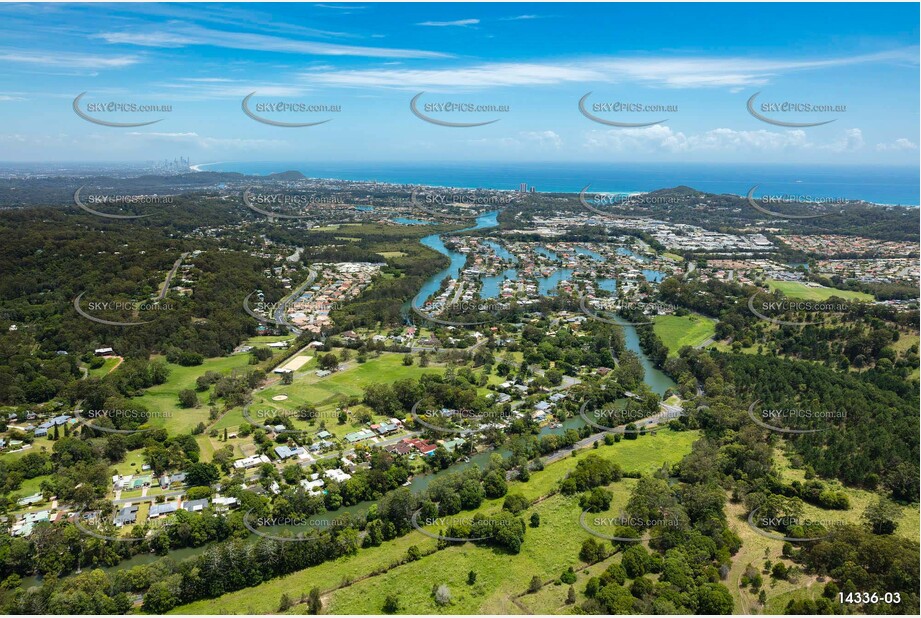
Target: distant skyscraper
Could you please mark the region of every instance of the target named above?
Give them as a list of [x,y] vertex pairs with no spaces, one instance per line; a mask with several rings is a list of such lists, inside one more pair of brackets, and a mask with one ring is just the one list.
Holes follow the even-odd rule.
[[527,192],[528,188],[527,184],[526,182],[522,182],[521,184],[520,182],[520,192],[524,193]]

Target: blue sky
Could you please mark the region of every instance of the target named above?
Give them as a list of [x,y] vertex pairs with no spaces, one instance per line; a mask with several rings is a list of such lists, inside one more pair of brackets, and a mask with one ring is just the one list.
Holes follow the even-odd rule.
[[[0,161],[140,161],[184,155],[199,161],[663,161],[919,165],[919,8],[917,4],[497,4],[42,4],[0,5]],[[72,109],[73,98],[86,91],[80,104],[116,102],[171,106],[171,112],[88,114],[115,122],[162,121],[142,127],[106,127],[81,119]],[[507,112],[426,113],[429,117],[452,122],[500,121],[484,126],[457,128],[428,123],[411,114],[409,100],[422,91],[419,108],[444,101],[509,107]],[[261,117],[284,122],[332,121],[317,126],[292,128],[259,123],[242,112],[241,99],[254,91],[250,104],[279,103],[341,106],[339,112],[262,112]],[[835,113],[764,111],[762,115],[783,122],[835,122],[799,129],[756,120],[745,108],[749,97],[760,92],[756,104],[790,102],[845,106]],[[616,102],[678,107],[667,113],[597,111],[598,118],[631,123],[666,122],[646,127],[613,127],[590,120],[579,112],[578,100],[591,91],[587,105]]]

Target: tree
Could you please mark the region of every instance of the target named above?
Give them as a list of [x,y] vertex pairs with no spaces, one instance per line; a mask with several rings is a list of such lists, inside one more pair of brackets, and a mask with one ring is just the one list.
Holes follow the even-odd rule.
[[477,574],[475,571],[471,570],[468,574],[467,581],[468,585],[474,585],[477,579]]
[[422,556],[421,552],[416,545],[411,545],[407,551],[407,560],[411,562],[419,560]]
[[642,544],[633,544],[624,552],[621,563],[629,578],[636,578],[642,576],[649,571],[650,563],[650,554]]
[[335,354],[331,353],[319,357],[318,362],[319,365],[322,369],[329,370],[335,369],[338,365],[339,361]]
[[530,523],[531,527],[536,528],[540,526],[540,516],[538,512],[533,512],[530,518]]
[[584,540],[581,547],[579,556],[582,561],[591,564],[593,564],[602,560],[606,557],[607,553],[603,545],[594,538],[589,538]]
[[217,467],[211,463],[206,463],[198,462],[189,465],[185,470],[186,477],[185,481],[190,487],[199,486],[208,486],[217,481],[220,477],[220,473]]
[[490,499],[495,499],[504,496],[507,490],[507,485],[505,480],[501,474],[495,470],[487,474],[483,480],[483,487],[486,497]]
[[293,604],[287,594],[283,593],[280,599],[279,604],[279,613],[284,612],[291,608]]
[[788,575],[788,569],[782,562],[778,561],[778,562],[772,565],[771,571],[771,575],[776,579],[786,579]]
[[199,403],[197,395],[195,391],[191,389],[184,389],[179,391],[178,396],[181,407],[186,408],[194,408],[198,407]]
[[385,598],[382,609],[383,613],[391,614],[399,612],[400,608],[400,604],[398,596],[393,594],[388,594]]
[[307,604],[308,606],[308,613],[312,615],[318,615],[322,609],[322,603],[320,589],[315,586],[310,591]]
[[732,613],[733,607],[733,599],[728,589],[723,584],[707,583],[699,587],[697,591],[697,598],[698,604],[697,613],[702,614],[724,615]]
[[528,593],[535,593],[539,591],[542,587],[543,583],[540,577],[536,575],[534,575],[531,580],[528,589]]
[[451,600],[451,593],[449,587],[445,584],[440,584],[435,593],[435,600],[438,605],[444,606],[450,604]]
[[293,371],[289,370],[282,373],[281,381],[283,385],[292,385],[294,376]]
[[570,584],[568,591],[566,600],[566,604],[574,604],[576,601],[576,593],[574,587]]
[[516,515],[526,510],[530,505],[530,501],[521,494],[508,494],[505,498],[502,509]]
[[561,582],[565,584],[571,584],[575,583],[577,578],[572,566],[569,566],[563,573],[560,578]]
[[898,525],[898,521],[902,516],[902,512],[896,504],[880,496],[876,502],[868,505],[862,517],[869,523],[874,534],[881,535],[888,535],[894,533]]
[[413,358],[411,354],[405,354],[402,359],[402,364],[405,366],[412,366],[413,364]]
[[602,487],[595,487],[581,496],[579,503],[581,508],[590,512],[595,513],[606,511],[610,506],[611,501],[613,497],[613,493]]

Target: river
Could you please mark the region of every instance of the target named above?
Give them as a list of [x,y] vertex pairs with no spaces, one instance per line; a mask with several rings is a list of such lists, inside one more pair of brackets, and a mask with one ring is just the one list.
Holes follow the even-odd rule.
[[[466,255],[449,250],[445,245],[441,236],[434,233],[421,239],[421,243],[441,253],[450,259],[450,265],[426,281],[412,302],[419,307],[440,288],[442,281],[447,277],[457,278],[466,263]],[[676,384],[665,374],[656,368],[640,347],[638,333],[634,327],[618,317],[614,317],[624,330],[626,347],[638,355],[644,369],[645,381],[653,391],[661,396]],[[572,269],[560,268],[549,276],[537,278],[539,293],[547,295],[553,294],[558,284],[572,275]],[[490,228],[498,226],[498,211],[491,211],[477,217],[474,226],[453,233]],[[509,269],[500,275],[484,278],[484,295],[494,296],[498,294],[498,289],[504,276],[510,276],[515,269]],[[514,256],[499,245],[488,241],[487,243],[500,257],[509,261],[516,261]],[[632,257],[640,263],[648,263],[649,259],[623,247],[616,249],[619,254]],[[616,289],[616,281],[612,279],[604,279],[598,286],[609,291]],[[578,246],[576,252],[604,261],[600,254]],[[643,271],[649,281],[660,280],[664,273],[651,270]],[[552,259],[558,259],[557,255],[540,246],[537,252]]]
[[[437,291],[445,277],[457,278],[466,263],[466,256],[462,253],[451,251],[446,247],[440,234],[433,234],[420,239],[423,244],[449,257],[450,265],[426,281],[412,302],[418,307]],[[624,330],[626,347],[637,354],[645,371],[645,381],[653,391],[660,395],[675,384],[668,376],[656,369],[640,348],[638,334],[632,325],[624,323],[621,318],[615,317]],[[409,490],[416,494],[424,492],[435,478],[444,474],[461,471],[471,466],[486,467],[493,452],[506,457],[512,453],[505,447],[475,454],[466,461],[461,461],[436,474],[417,475],[410,481]],[[324,521],[347,514],[359,515],[367,512],[374,501],[366,501],[315,516],[307,519],[316,522]],[[570,269],[561,268],[549,276],[538,279],[540,293],[552,294],[559,282],[572,274]],[[563,434],[567,429],[579,429],[586,423],[580,415],[565,420],[559,427],[543,426],[538,435]],[[161,557],[151,553],[137,555],[112,567],[104,567],[105,571],[121,570],[156,561]],[[474,226],[454,232],[450,234],[498,226],[498,211],[492,211],[477,217]],[[168,554],[171,558],[179,560],[199,554],[204,547],[176,549]],[[22,579],[25,587],[39,584],[42,578],[35,576]],[[547,251],[544,255],[554,260],[557,256]],[[408,302],[403,308],[408,312],[410,308]],[[504,259],[515,259],[512,255],[508,254]],[[272,529],[268,527],[267,532],[272,533]],[[495,285],[501,282],[501,276]]]

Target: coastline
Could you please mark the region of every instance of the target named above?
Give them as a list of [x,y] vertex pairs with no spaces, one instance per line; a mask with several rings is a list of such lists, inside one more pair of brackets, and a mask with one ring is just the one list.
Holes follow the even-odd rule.
[[[266,163],[237,161],[219,161],[191,165],[190,169],[195,172],[211,171],[240,173],[249,176],[265,176],[290,170],[301,172],[311,180],[339,182],[368,183],[393,187],[410,186],[443,189],[489,191],[513,193],[520,193],[519,189],[467,184],[462,181],[446,184],[430,181],[426,182],[391,180],[377,180],[373,178],[345,178],[320,174],[311,176],[296,168],[303,164],[292,163],[276,164],[279,169],[268,172],[230,169],[224,170],[209,170],[204,168],[228,164],[236,166],[258,166]],[[613,195],[638,196],[695,182],[691,180],[664,181],[659,187],[648,189],[595,189],[592,193]],[[921,208],[921,197],[918,204],[878,201],[857,197],[838,197],[846,202],[859,203],[879,207]],[[705,189],[689,184],[695,190],[716,195],[725,194],[743,198],[747,197],[747,191],[737,192],[729,190]],[[576,195],[580,193],[580,188],[541,190],[534,187],[533,192],[539,194],[559,194]],[[810,192],[812,198],[834,197],[818,195],[821,191],[815,190]],[[809,185],[800,180],[788,181],[793,185]],[[797,194],[797,191],[783,191],[784,194]],[[367,172],[370,177],[374,172]]]

